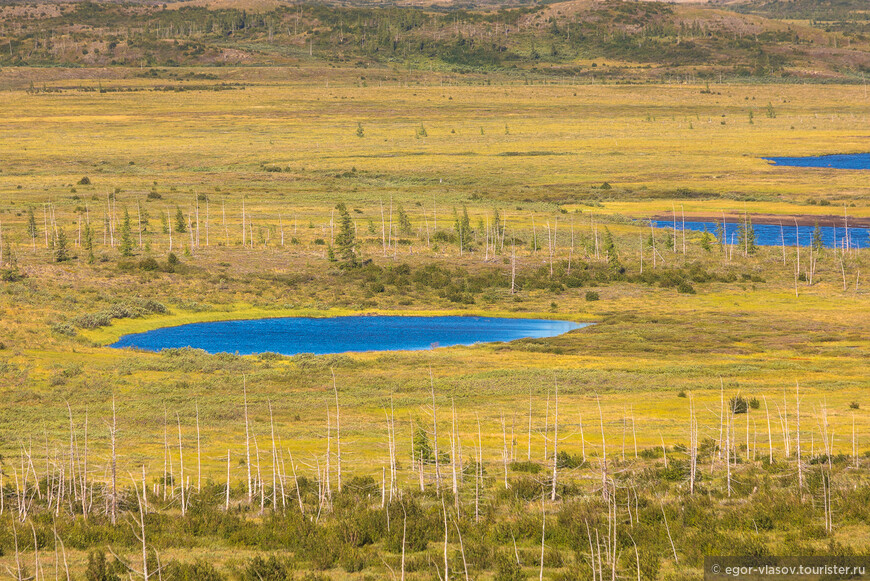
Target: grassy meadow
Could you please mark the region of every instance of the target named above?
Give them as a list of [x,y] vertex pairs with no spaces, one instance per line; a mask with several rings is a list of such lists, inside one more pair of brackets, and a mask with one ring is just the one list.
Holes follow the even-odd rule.
[[[228,90],[156,91],[158,81],[91,70],[31,71],[38,91],[27,90],[22,70],[0,72],[0,240],[0,448],[5,514],[0,515],[0,562],[15,571],[18,543],[32,575],[35,537],[43,575],[52,574],[56,526],[74,578],[82,577],[95,550],[130,559],[141,570],[141,546],[131,533],[138,509],[132,482],[148,481],[150,546],[177,579],[264,578],[261,567],[328,579],[400,578],[442,578],[447,560],[453,576],[483,579],[597,578],[584,526],[614,538],[602,562],[623,577],[689,579],[700,576],[703,553],[732,550],[742,554],[867,554],[870,321],[868,252],[760,247],[750,255],[693,232],[649,231],[649,216],[794,215],[870,221],[870,186],[863,171],[772,167],[762,157],[866,151],[870,99],[863,85],[739,84],[520,84],[507,77],[487,84],[461,83],[449,76],[328,68],[247,69],[221,68]],[[284,316],[333,316],[359,313],[487,315],[567,319],[595,324],[559,337],[415,352],[243,356],[183,350],[152,353],[106,347],[123,334],[194,322]],[[449,489],[450,460],[440,459],[444,490],[436,494],[436,464],[412,459],[412,446],[434,445],[433,396],[441,451],[463,463],[457,501]],[[329,259],[339,230],[339,202],[347,204],[363,266],[349,269]],[[124,521],[109,525],[112,401],[117,410],[117,475]],[[248,411],[258,494],[247,497],[245,396]],[[381,508],[383,481],[389,496],[392,449],[401,500]],[[339,456],[346,490],[324,501],[321,488],[328,472],[334,489]],[[60,502],[54,489],[61,467],[80,475]],[[414,517],[420,538],[414,546],[394,537]],[[125,211],[133,226],[129,256],[120,251]],[[93,508],[85,512],[71,501],[90,485]],[[699,458],[697,483],[688,489],[693,441]],[[459,241],[455,225],[466,210],[472,232]],[[229,510],[223,511],[228,452],[232,487]],[[558,442],[558,484],[551,500],[554,442]],[[453,509],[447,558],[441,521]],[[68,260],[57,261],[59,231],[66,237]],[[732,397],[746,398],[739,414],[725,411]],[[340,406],[340,453],[336,453],[336,397]],[[93,251],[82,240],[86,223],[93,231]],[[296,495],[290,465],[305,481]],[[215,569],[183,569],[198,558]],[[546,515],[545,549],[541,549],[541,511]],[[180,516],[186,493],[191,521]],[[292,514],[299,499],[309,515]],[[86,444],[91,465],[80,467]],[[255,559],[277,554],[270,566]]]

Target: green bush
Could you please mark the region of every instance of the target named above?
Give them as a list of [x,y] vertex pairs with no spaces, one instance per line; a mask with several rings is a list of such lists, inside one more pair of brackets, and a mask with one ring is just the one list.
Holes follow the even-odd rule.
[[731,398],[729,404],[729,408],[732,414],[744,414],[748,412],[749,406],[747,400],[741,396],[738,395]]
[[501,552],[497,557],[496,573],[493,577],[494,581],[524,581],[527,579],[522,568],[516,561],[515,556],[507,552]]
[[514,461],[509,464],[510,470],[517,472],[523,472],[533,474],[537,474],[541,472],[542,468],[540,464],[536,462],[530,461]]
[[198,560],[192,563],[180,563],[176,561],[170,561],[165,567],[161,577],[167,581],[224,581],[225,578],[212,564],[202,560]]
[[291,581],[293,578],[292,568],[283,560],[279,560],[276,556],[272,555],[265,559],[259,555],[249,560],[243,570],[241,577],[242,581]]
[[116,561],[111,563],[107,561],[104,551],[91,551],[88,556],[88,562],[85,574],[86,581],[121,581],[120,573],[124,573],[126,568]]

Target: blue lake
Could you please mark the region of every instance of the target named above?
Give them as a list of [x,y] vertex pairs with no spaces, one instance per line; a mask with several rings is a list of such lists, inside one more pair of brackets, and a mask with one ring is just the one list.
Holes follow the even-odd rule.
[[[811,246],[814,226],[798,226],[786,224],[786,218],[783,225],[759,224],[753,224],[752,227],[756,235],[756,244],[766,246],[781,246],[783,242],[787,246],[795,246],[797,241],[803,246]],[[847,230],[843,227],[820,226],[822,240],[825,247],[831,248],[835,247],[842,248],[847,236]],[[870,229],[848,227],[848,247],[855,248],[870,248]],[[707,231],[715,235],[716,224],[711,222],[685,221],[685,229],[699,232]],[[725,225],[725,234],[726,242],[730,244],[737,243],[740,224],[728,221]],[[665,220],[652,220],[653,226],[657,228],[666,228],[673,229],[674,225],[673,221]],[[677,231],[682,229],[682,222],[678,219],[676,225]]]
[[870,169],[870,153],[857,153],[855,154],[838,154],[817,156],[797,157],[768,157],[763,159],[773,162],[774,165],[783,166],[822,168],[847,169],[856,170],[866,170]]
[[291,355],[302,353],[325,354],[352,352],[397,350],[422,350],[440,346],[469,345],[477,343],[510,341],[522,338],[541,338],[559,335],[589,325],[569,321],[459,316],[343,316],[345,317],[313,318],[295,317],[199,323],[163,328],[125,336],[111,346],[116,348],[131,347],[154,351],[169,348],[193,347],[212,353],[228,352],[246,355],[269,352]]

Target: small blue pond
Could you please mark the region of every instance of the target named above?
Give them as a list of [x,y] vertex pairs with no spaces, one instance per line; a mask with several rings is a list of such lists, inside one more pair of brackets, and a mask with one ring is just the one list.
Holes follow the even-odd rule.
[[155,351],[168,348],[192,347],[212,353],[228,352],[246,355],[269,352],[291,355],[302,353],[325,354],[350,352],[400,350],[422,350],[440,346],[469,345],[477,343],[510,341],[522,338],[541,338],[559,335],[588,325],[569,321],[455,316],[347,316],[326,318],[310,318],[296,317],[197,323],[159,329],[124,336],[111,347],[132,347]]
[[838,154],[817,156],[799,157],[768,157],[763,159],[773,162],[774,165],[781,166],[786,166],[820,168],[846,169],[855,170],[866,170],[870,169],[870,153],[858,153],[854,154]]
[[[779,246],[783,243],[787,246],[794,246],[798,239],[802,247],[811,245],[815,226],[798,226],[790,225],[752,224],[756,237],[756,244],[764,246]],[[820,226],[821,236],[824,246],[828,248],[843,248],[844,240],[848,240],[848,247],[855,248],[870,248],[870,229],[848,227],[848,234],[845,227]],[[700,231],[707,231],[715,235],[717,225],[713,222],[685,221],[685,230]],[[729,244],[738,243],[740,223],[728,222],[725,225],[725,241]],[[657,228],[668,228],[673,229],[674,223],[668,220],[653,220],[652,225]],[[676,230],[682,230],[682,224],[679,219],[676,224]]]

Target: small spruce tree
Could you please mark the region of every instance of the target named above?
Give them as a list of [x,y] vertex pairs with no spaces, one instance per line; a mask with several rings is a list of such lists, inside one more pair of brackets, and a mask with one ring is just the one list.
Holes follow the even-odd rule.
[[404,235],[411,235],[413,231],[411,223],[408,214],[404,210],[400,203],[397,209],[398,217],[398,224],[399,232]]
[[54,257],[56,262],[64,262],[69,260],[69,256],[67,246],[67,239],[64,231],[62,227],[58,227],[54,248]]
[[463,212],[461,216],[457,213],[454,207],[454,228],[458,237],[460,245],[463,249],[469,249],[471,246],[471,242],[472,230],[470,226],[470,220],[466,206],[463,206]]
[[124,210],[124,216],[121,229],[121,235],[120,252],[122,256],[127,257],[133,256],[133,240],[130,215],[126,207]]
[[607,226],[605,230],[603,242],[603,250],[607,258],[610,269],[615,272],[620,273],[624,272],[624,268],[621,264],[618,257],[618,252],[611,232]]
[[714,235],[717,241],[720,252],[723,252],[726,242],[726,233],[722,223],[715,221],[715,231]]
[[88,222],[85,222],[83,236],[83,240],[84,248],[87,252],[87,262],[90,264],[94,263],[95,259],[94,252],[93,231]]
[[28,223],[27,230],[33,244],[35,246],[36,239],[38,235],[38,230],[33,208],[31,207],[28,211]]
[[816,222],[812,237],[812,246],[814,251],[818,252],[822,252],[824,247],[821,230],[818,222]]
[[[338,250],[338,256],[343,267],[350,268],[358,266],[359,262],[356,252],[355,229],[352,219],[345,205],[342,201],[336,207],[339,214],[339,231],[335,239],[335,243]],[[333,253],[333,261],[335,258],[331,246],[328,252]]]
[[175,231],[178,233],[186,233],[187,231],[183,213],[179,206],[176,207],[175,224]]

